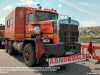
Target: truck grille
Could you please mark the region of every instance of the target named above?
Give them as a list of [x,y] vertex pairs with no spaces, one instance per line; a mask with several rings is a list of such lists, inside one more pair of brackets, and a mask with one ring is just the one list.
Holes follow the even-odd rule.
[[78,25],[68,24],[60,24],[59,28],[60,42],[63,42],[64,43],[64,47],[66,50],[75,49],[79,48],[79,44],[77,43],[78,41],[79,33],[78,29]]

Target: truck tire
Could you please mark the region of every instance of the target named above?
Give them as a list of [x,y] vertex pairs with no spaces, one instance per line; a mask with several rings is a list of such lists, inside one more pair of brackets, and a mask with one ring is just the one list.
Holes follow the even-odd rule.
[[5,50],[7,54],[8,52],[8,48],[7,39],[5,42]]
[[15,51],[13,47],[12,46],[12,41],[7,41],[7,43],[6,52],[10,55],[15,55]]
[[24,45],[23,55],[24,61],[27,66],[32,67],[34,64],[35,66],[36,61],[36,58],[35,49],[32,45],[31,43],[28,43]]

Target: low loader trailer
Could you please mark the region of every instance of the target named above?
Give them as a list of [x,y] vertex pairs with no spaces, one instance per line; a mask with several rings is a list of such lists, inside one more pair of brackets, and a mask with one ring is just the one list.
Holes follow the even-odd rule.
[[74,20],[70,19],[72,18],[64,19],[59,19],[59,15],[57,11],[53,9],[34,8],[31,7],[16,7],[6,18],[5,32],[6,46],[6,52],[11,55],[15,55],[18,53],[22,53],[24,60],[25,64],[29,66],[31,66],[36,65],[34,64],[41,62],[39,61],[47,62],[49,66],[60,65],[75,62],[79,61],[81,53],[80,45],[78,42],[79,32],[78,28],[79,24],[78,21]]

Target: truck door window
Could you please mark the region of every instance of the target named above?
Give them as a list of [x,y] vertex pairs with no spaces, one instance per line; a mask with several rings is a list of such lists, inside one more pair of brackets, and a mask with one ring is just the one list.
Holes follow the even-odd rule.
[[26,22],[29,23],[35,20],[35,18],[34,14],[29,14],[27,15],[26,16]]
[[7,28],[8,26],[8,19],[6,22]]
[[34,19],[35,21],[35,16],[33,14],[29,14],[29,22],[33,21]]
[[10,19],[8,19],[7,22],[7,27],[11,26],[10,25]]

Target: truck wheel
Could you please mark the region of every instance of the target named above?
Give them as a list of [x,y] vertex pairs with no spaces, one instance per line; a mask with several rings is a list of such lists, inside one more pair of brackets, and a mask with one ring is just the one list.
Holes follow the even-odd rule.
[[35,49],[32,45],[32,44],[29,43],[24,45],[23,56],[25,64],[30,67],[34,65],[35,65],[36,62]]
[[5,50],[7,54],[8,52],[8,48],[7,39],[5,42]]
[[9,53],[7,54],[14,55],[15,53],[14,48],[12,46],[12,42],[10,41],[8,41],[7,46],[7,50],[5,51]]

